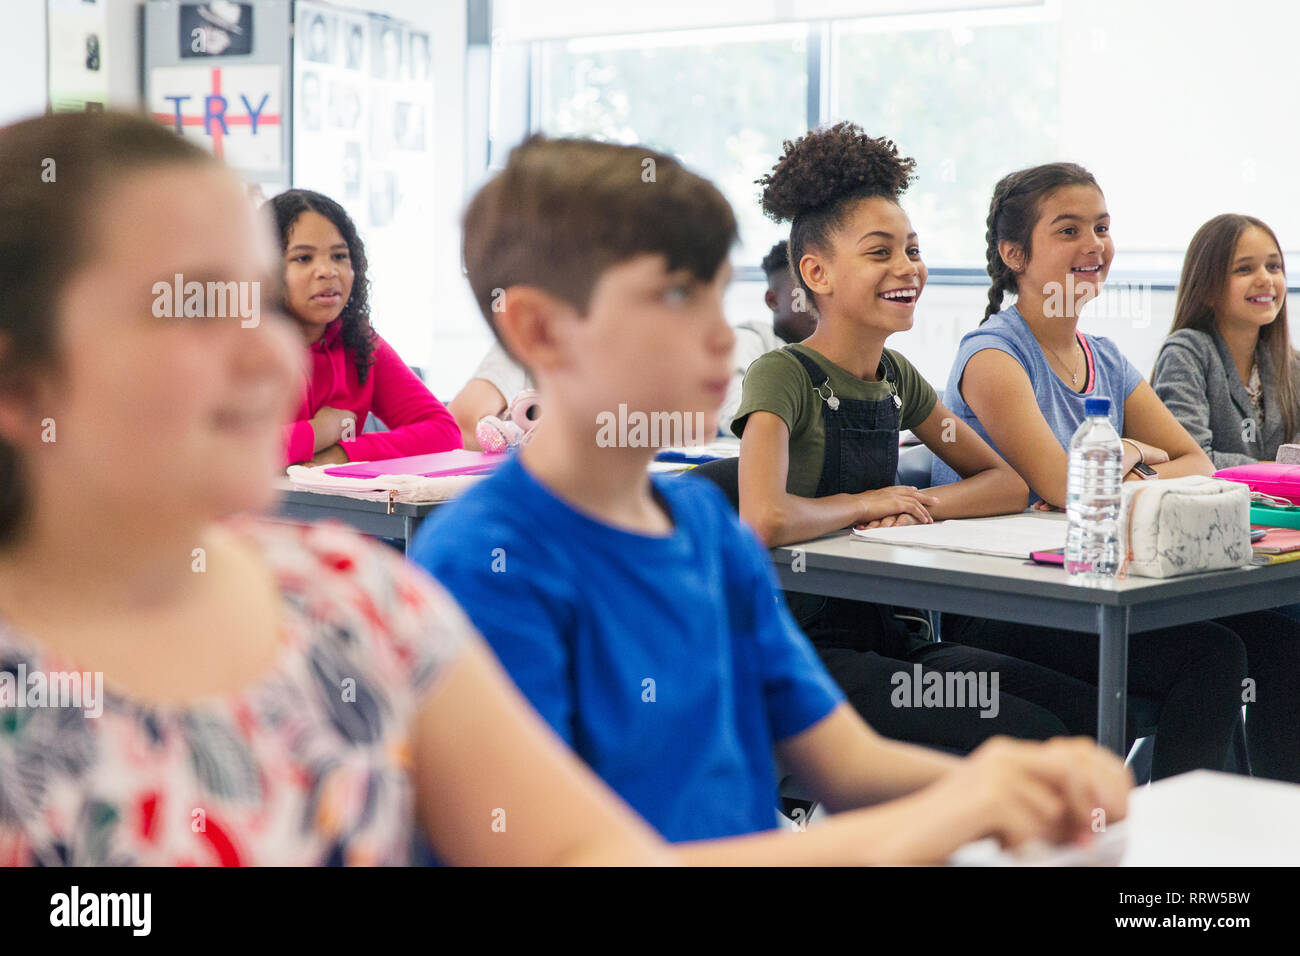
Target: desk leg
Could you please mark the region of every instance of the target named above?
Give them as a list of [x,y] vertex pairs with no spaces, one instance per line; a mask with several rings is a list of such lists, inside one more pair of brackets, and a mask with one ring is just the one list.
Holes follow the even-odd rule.
[[413,516],[408,515],[403,517],[403,550],[405,555],[409,556],[412,541],[418,522]]
[[1118,754],[1122,759],[1125,755],[1126,733],[1126,707],[1127,661],[1129,630],[1129,608],[1102,605],[1097,608],[1099,643],[1098,742]]

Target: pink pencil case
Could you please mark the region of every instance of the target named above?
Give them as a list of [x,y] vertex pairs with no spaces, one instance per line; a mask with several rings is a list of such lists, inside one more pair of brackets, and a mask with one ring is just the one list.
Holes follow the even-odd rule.
[[339,477],[374,478],[384,475],[412,475],[424,477],[443,477],[484,474],[493,470],[508,457],[506,453],[488,453],[458,449],[450,451],[331,467],[325,469],[325,474]]
[[1285,499],[1294,503],[1300,503],[1300,466],[1274,463],[1259,463],[1251,465],[1239,465],[1217,471],[1214,477],[1245,484],[1253,491]]

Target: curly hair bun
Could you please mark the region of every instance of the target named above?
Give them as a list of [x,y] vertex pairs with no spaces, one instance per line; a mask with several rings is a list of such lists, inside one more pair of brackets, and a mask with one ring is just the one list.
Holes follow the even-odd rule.
[[777,221],[791,221],[803,214],[851,195],[863,197],[880,196],[897,201],[914,178],[915,159],[900,156],[893,141],[886,138],[871,138],[855,123],[841,122],[827,129],[812,131],[794,141],[785,141],[783,155],[770,172],[755,182],[763,188],[761,203],[764,214]]

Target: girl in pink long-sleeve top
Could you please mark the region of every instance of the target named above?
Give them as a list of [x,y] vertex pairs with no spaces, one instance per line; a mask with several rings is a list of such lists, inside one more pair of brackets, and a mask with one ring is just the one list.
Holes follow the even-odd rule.
[[[350,217],[339,204],[318,192],[296,189],[281,193],[271,200],[283,250],[285,307],[309,345],[309,373],[301,387],[299,407],[293,423],[284,427],[285,462],[320,464],[386,459],[462,448],[462,437],[453,416],[384,340],[370,326],[365,248]],[[387,426],[389,431],[361,434],[359,429],[371,412]]]

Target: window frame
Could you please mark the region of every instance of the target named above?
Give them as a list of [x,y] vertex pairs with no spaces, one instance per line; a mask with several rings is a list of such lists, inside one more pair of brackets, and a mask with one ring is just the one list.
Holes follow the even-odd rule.
[[[903,28],[1022,22],[1060,18],[1061,0],[1045,0],[1021,5],[1001,6],[986,1],[987,5],[961,10],[946,9],[910,14],[885,13],[865,16],[773,21],[764,24],[732,25],[714,28],[665,29],[603,36],[550,37],[502,44],[494,37],[491,48],[492,65],[483,111],[493,116],[482,125],[487,142],[479,155],[487,157],[487,167],[476,172],[479,180],[504,160],[504,152],[531,133],[539,132],[546,45],[578,41],[601,43],[616,37],[621,43],[652,36],[666,42],[671,35],[740,31],[800,22],[806,27],[805,56],[807,84],[806,122],[809,130],[829,122],[838,94],[834,62],[840,38],[846,33],[861,31],[868,23],[881,32],[890,29],[890,21]],[[1135,284],[1154,291],[1176,291],[1179,269],[1146,265],[1113,271],[1110,278],[1116,284]],[[988,276],[984,266],[930,268],[928,282],[937,285],[970,286],[988,284]],[[512,91],[508,97],[514,104],[515,121],[498,125],[502,111],[502,92],[497,86],[499,56],[513,62],[512,74],[527,76],[527,89]],[[753,263],[734,264],[734,282],[765,281],[761,267]],[[1288,282],[1288,292],[1300,292],[1300,277],[1295,284]],[[491,6],[493,0],[470,0]],[[1162,258],[1174,254],[1161,250]],[[473,175],[467,167],[467,180]]]

